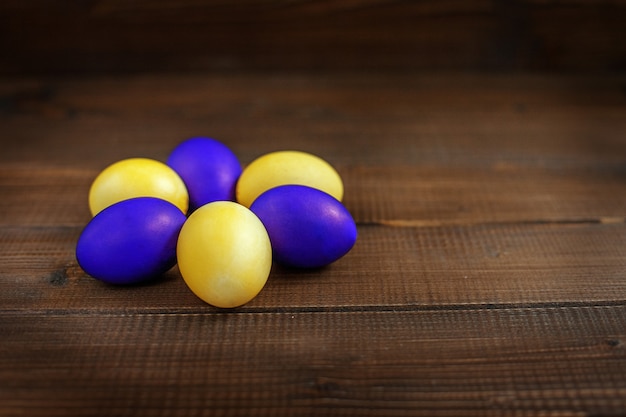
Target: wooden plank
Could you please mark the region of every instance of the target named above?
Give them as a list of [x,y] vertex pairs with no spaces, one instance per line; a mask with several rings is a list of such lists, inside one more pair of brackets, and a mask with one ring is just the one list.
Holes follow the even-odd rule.
[[24,2],[17,0],[6,0],[0,6],[0,47],[5,52],[0,59],[0,71],[4,73],[99,72],[186,70],[217,70],[221,71],[282,69],[381,70],[552,70],[623,71],[626,51],[624,44],[626,9],[624,2],[546,1],[487,2],[483,1],[441,2],[434,1],[400,2],[377,0],[309,2],[305,1],[241,1],[234,3],[219,1],[133,1],[107,0],[69,5],[64,2],[43,0]]
[[[357,223],[417,226],[466,225],[490,223],[539,222],[624,222],[626,203],[626,183],[616,168],[589,170],[565,170],[554,171],[503,165],[483,169],[439,168],[400,166],[394,168],[359,165],[336,165],[344,181],[345,191],[344,203]],[[89,187],[99,171],[94,169],[36,166],[0,166],[0,194],[8,197],[0,201],[0,226],[85,226],[91,217],[87,204]]]
[[54,416],[273,415],[334,415],[515,416],[543,416],[620,415],[626,407],[626,352],[624,348],[626,307],[622,305],[589,306],[562,308],[486,308],[389,311],[249,313],[183,314],[3,314],[0,331],[4,336],[0,348],[0,415]]
[[358,222],[413,226],[460,225],[495,223],[573,222],[581,221],[604,222],[623,222],[626,205],[626,183],[618,167],[594,170],[551,170],[530,168],[502,163],[483,169],[469,169],[465,167],[431,168],[397,166],[393,168],[357,166],[342,170],[346,190],[345,203]]
[[307,75],[173,76],[141,75],[115,78],[53,79],[22,79],[0,82],[2,144],[1,163],[10,164],[14,161],[43,165],[100,169],[115,160],[131,156],[144,156],[163,159],[180,140],[193,135],[211,135],[230,145],[244,163],[270,150],[294,148],[317,153],[336,164],[378,166],[398,165],[472,168],[515,168],[519,166],[552,169],[601,169],[623,174],[625,145],[622,132],[626,130],[626,102],[623,90],[624,77],[581,77],[410,75]]
[[[346,257],[325,269],[304,271],[274,267],[267,285],[259,295],[241,310],[264,311],[297,308],[433,306],[464,305],[530,305],[538,303],[623,302],[626,294],[625,270],[626,224],[575,223],[571,224],[514,224],[437,227],[398,227],[360,226],[357,245]],[[5,247],[0,256],[0,303],[6,311],[33,311],[178,311],[209,312],[213,309],[194,296],[185,285],[176,268],[151,285],[124,287],[107,286],[87,276],[77,265],[74,256],[74,246],[80,232],[79,227],[0,228],[0,239]]]
[[62,167],[46,168],[39,166],[35,166],[28,168],[21,164],[10,166],[5,165],[0,168],[0,195],[5,196],[0,201],[0,225],[12,227],[23,226],[45,227],[84,226],[92,218],[88,206],[89,187],[99,171],[93,171]]

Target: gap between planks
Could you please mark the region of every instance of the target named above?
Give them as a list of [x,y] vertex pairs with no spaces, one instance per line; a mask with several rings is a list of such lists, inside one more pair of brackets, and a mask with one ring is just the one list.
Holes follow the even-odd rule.
[[[355,221],[356,225],[361,227],[378,226],[401,228],[421,228],[444,227],[463,227],[486,226],[540,225],[566,225],[587,224],[591,225],[596,224],[606,225],[611,224],[622,224],[626,223],[626,217],[612,216],[603,216],[605,217],[590,218],[532,219],[525,219],[506,221],[486,221],[456,220],[452,219],[448,220],[409,220],[405,219],[385,220],[363,221]],[[86,224],[56,224],[52,225],[36,224],[14,225],[0,225],[0,229],[21,229],[19,228],[34,230],[61,229],[82,229],[87,225]]]
[[602,308],[626,307],[626,299],[622,300],[602,301],[575,301],[553,302],[519,303],[488,303],[428,305],[424,304],[385,305],[319,306],[284,307],[243,307],[232,309],[220,309],[209,306],[198,308],[180,308],[152,309],[140,308],[121,311],[117,309],[42,309],[25,311],[16,309],[0,310],[0,315],[7,316],[15,315],[36,317],[41,316],[116,316],[136,316],[143,315],[147,316],[172,315],[184,316],[213,315],[264,315],[277,314],[281,315],[327,313],[337,314],[382,313],[399,313],[485,311],[531,311],[566,310]]
[[586,224],[619,224],[626,223],[626,217],[619,217],[607,216],[607,217],[571,219],[564,218],[562,219],[526,219],[511,221],[476,221],[476,222],[464,220],[384,220],[369,222],[357,222],[357,225],[363,226],[376,225],[395,227],[410,227],[414,228],[425,227],[441,227],[452,226],[456,227],[463,226],[496,226],[519,225],[555,225]]

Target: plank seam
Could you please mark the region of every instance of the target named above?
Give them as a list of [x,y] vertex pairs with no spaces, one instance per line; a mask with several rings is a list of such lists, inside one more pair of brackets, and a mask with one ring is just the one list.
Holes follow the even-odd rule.
[[420,305],[416,304],[400,305],[323,306],[285,307],[275,307],[271,308],[253,307],[230,309],[219,309],[208,306],[204,308],[116,310],[64,309],[44,309],[36,311],[13,309],[1,310],[0,315],[57,316],[72,315],[76,316],[85,315],[115,316],[126,315],[213,315],[229,314],[233,315],[250,314],[279,314],[322,313],[362,313],[375,312],[379,313],[428,312],[459,311],[474,311],[535,310],[576,309],[626,307],[626,300],[584,302],[580,301],[560,302],[514,303],[456,304],[434,305]]
[[467,227],[480,226],[515,226],[568,225],[621,224],[626,223],[626,217],[604,216],[606,217],[570,219],[525,219],[510,221],[478,221],[474,222],[470,221],[442,220],[384,220],[364,222],[356,222],[360,226],[376,226],[399,227],[415,228],[428,227],[444,227],[463,226]]
[[[603,216],[605,217],[589,218],[555,219],[525,219],[506,221],[480,221],[450,220],[416,220],[404,219],[386,220],[356,221],[357,226],[367,227],[376,226],[407,228],[450,227],[516,226],[586,225],[601,225],[622,224],[626,223],[626,217],[612,216]],[[46,225],[42,224],[26,224],[22,225],[8,224],[0,225],[0,230],[28,229],[29,230],[82,230],[87,224],[79,224]]]

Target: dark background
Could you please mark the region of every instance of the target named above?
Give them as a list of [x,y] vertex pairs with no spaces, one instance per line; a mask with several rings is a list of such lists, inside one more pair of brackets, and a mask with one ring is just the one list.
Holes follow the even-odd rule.
[[0,4],[0,75],[23,74],[62,74],[193,71],[306,70],[446,71],[615,73],[626,70],[626,1],[550,0],[494,1],[481,0],[449,1],[337,0],[321,1],[135,0],[68,1],[62,0],[4,0]]

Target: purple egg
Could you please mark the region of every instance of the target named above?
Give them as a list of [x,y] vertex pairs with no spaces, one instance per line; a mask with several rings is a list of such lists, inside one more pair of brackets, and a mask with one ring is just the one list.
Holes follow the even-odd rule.
[[347,209],[336,199],[323,191],[303,185],[284,185],[266,191],[256,199],[250,208],[260,219],[266,228],[272,245],[275,260],[285,265],[303,268],[316,268],[330,264],[347,254],[356,242],[357,234],[356,224]]
[[181,142],[171,153],[166,162],[168,166],[175,170],[184,181],[189,193],[190,212],[209,202],[218,201],[235,201],[235,187],[242,170],[242,166],[235,154],[224,144],[214,139],[205,137],[194,137]]
[[112,284],[134,284],[154,278],[164,273],[176,264],[176,248],[178,236],[186,217],[179,208],[164,200],[152,197],[139,197],[118,202],[106,208],[93,217],[83,230],[77,243],[76,252],[77,261],[83,270],[96,279]]

